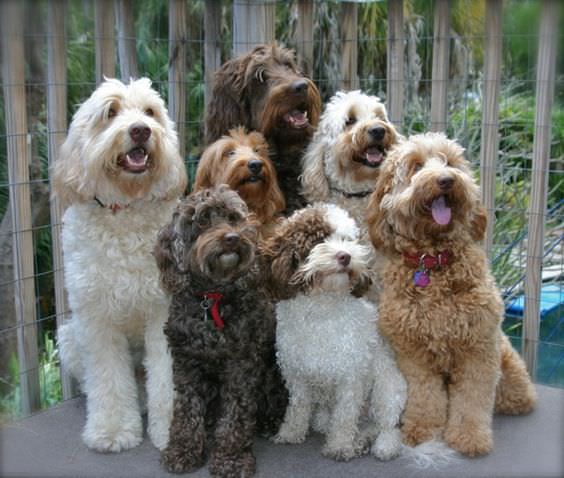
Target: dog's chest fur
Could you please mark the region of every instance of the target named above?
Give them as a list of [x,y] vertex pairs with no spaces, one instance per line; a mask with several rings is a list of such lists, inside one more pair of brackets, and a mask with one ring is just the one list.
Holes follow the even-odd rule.
[[301,294],[297,297],[279,302],[276,307],[277,323],[276,337],[277,345],[277,356],[283,372],[297,373],[306,377],[315,382],[333,383],[347,378],[352,369],[364,374],[368,373],[377,341],[376,330],[377,312],[373,305],[364,300],[341,294],[332,295],[328,294],[309,296]]
[[431,354],[433,363],[440,364],[440,368],[447,369],[455,362],[458,355],[473,351],[478,354],[481,347],[488,347],[499,339],[499,326],[503,316],[503,304],[493,278],[480,254],[463,254],[456,256],[456,261],[440,270],[430,271],[430,284],[423,288],[415,287],[413,281],[414,267],[407,266],[399,256],[396,260],[384,259],[380,273],[382,288],[379,307],[381,312],[379,322],[380,331],[398,348],[413,351],[414,347],[424,354]]
[[171,217],[176,200],[170,201],[140,202],[115,213],[93,202],[69,207],[64,215],[62,235],[66,276],[68,282],[72,284],[73,293],[69,295],[71,310],[88,314],[88,307],[107,307],[108,319],[115,323],[120,323],[126,329],[137,329],[136,334],[142,334],[143,322],[135,320],[143,313],[148,312],[157,301],[161,304],[167,300],[160,287],[157,267],[152,251],[158,231]]
[[189,291],[180,292],[173,297],[170,318],[165,330],[170,342],[173,346],[173,352],[187,357],[202,358],[211,368],[218,369],[225,360],[245,359],[251,355],[265,353],[274,340],[275,327],[273,306],[268,300],[261,301],[254,295],[241,290],[224,297],[221,301],[220,309],[224,325],[223,329],[218,329],[211,317],[201,306],[203,299]]

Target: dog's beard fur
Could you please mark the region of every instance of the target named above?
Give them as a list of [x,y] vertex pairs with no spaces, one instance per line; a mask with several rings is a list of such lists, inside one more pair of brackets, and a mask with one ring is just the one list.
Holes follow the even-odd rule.
[[[177,196],[186,188],[186,175],[184,166],[178,152],[177,138],[173,123],[168,117],[163,101],[151,87],[149,79],[141,79],[126,85],[117,80],[106,80],[77,111],[70,126],[68,136],[61,149],[60,157],[53,167],[54,189],[65,205],[97,198],[105,204],[124,204],[136,199],[149,197],[163,199]],[[133,169],[126,167],[125,155],[140,147],[147,158],[144,168]],[[130,126],[139,124],[150,128],[151,134],[145,142],[134,142],[129,133]],[[138,161],[137,165],[141,166],[142,162]]]
[[[332,292],[349,292],[358,286],[362,282],[368,280],[367,260],[369,253],[368,248],[355,241],[330,238],[312,248],[305,262],[301,265],[291,281],[294,284],[303,284],[303,289],[312,294],[316,294]],[[345,266],[338,263],[337,256],[341,251],[350,255],[350,263]]]

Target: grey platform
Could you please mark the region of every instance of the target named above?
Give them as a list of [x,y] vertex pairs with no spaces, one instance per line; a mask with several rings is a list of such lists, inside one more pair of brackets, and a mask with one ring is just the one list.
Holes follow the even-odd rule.
[[[448,466],[437,469],[418,469],[405,459],[397,459],[390,462],[380,462],[370,456],[339,464],[320,455],[322,440],[320,436],[311,436],[304,445],[275,445],[263,439],[256,439],[257,478],[339,478],[360,477],[364,478],[383,477],[388,478],[433,477],[525,477],[529,478],[564,477],[564,390],[538,386],[540,400],[537,408],[531,415],[520,417],[496,416],[494,420],[494,452],[488,456],[476,459],[458,458]],[[67,477],[152,477],[170,476],[159,465],[159,454],[146,437],[141,446],[121,454],[102,454],[90,451],[83,444],[80,436],[85,416],[84,400],[80,398],[72,400],[23,420],[0,428],[0,476]],[[188,477],[200,478],[209,476],[205,467]]]

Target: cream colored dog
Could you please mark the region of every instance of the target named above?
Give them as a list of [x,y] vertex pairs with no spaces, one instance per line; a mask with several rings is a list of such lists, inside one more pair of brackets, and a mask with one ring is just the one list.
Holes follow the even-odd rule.
[[132,349],[143,347],[147,381],[148,432],[155,446],[161,449],[167,445],[173,395],[171,362],[163,329],[168,313],[168,300],[160,286],[156,263],[151,253],[159,228],[169,220],[176,202],[186,187],[186,172],[178,150],[176,133],[163,101],[152,88],[149,79],[141,79],[126,85],[117,80],[111,79],[104,82],[76,112],[53,172],[54,192],[67,208],[64,215],[62,235],[66,285],[72,317],[59,331],[59,344],[62,361],[79,380],[87,398],[87,418],[83,438],[88,447],[101,451],[119,451],[139,445],[143,435]]

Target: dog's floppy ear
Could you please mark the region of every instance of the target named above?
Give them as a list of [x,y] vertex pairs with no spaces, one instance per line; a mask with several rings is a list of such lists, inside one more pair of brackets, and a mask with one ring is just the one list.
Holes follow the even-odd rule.
[[72,204],[86,201],[94,198],[89,196],[88,185],[85,179],[86,173],[82,159],[81,142],[84,138],[83,129],[85,125],[81,120],[79,124],[75,123],[77,115],[71,124],[68,135],[61,147],[58,158],[51,167],[51,172],[53,196],[57,197],[60,201],[63,209]]
[[474,241],[481,241],[484,239],[487,226],[487,213],[485,208],[480,204],[478,204],[473,212],[473,215],[471,225],[471,235]]
[[193,187],[193,192],[197,191],[215,186],[217,179],[216,174],[220,164],[226,142],[225,138],[222,138],[209,145],[204,151],[198,163],[195,180]]
[[324,169],[324,157],[327,145],[323,139],[324,135],[319,130],[314,136],[312,141],[308,147],[302,161],[302,168],[301,181],[303,194],[309,202],[322,201],[327,200],[329,193],[329,186]]
[[252,56],[249,54],[242,57],[233,59],[223,64],[219,70],[215,72],[211,99],[207,106],[205,120],[205,143],[210,144],[218,139],[225,134],[231,129],[239,125],[249,127],[250,115],[246,114],[245,107],[242,97],[245,86],[245,75],[247,66]]
[[366,219],[369,230],[369,235],[372,243],[375,249],[383,249],[389,244],[393,244],[393,232],[390,225],[387,221],[385,211],[381,206],[383,198],[391,191],[394,172],[394,163],[388,158],[383,164],[376,185],[375,189],[370,198],[366,213]]
[[190,226],[195,209],[195,205],[192,194],[180,202],[173,214],[172,220],[160,230],[157,239],[153,252],[160,274],[161,282],[165,291],[173,294],[183,282],[187,280],[185,274],[187,267],[185,263],[186,249],[191,245],[184,242],[187,235],[185,229]]

